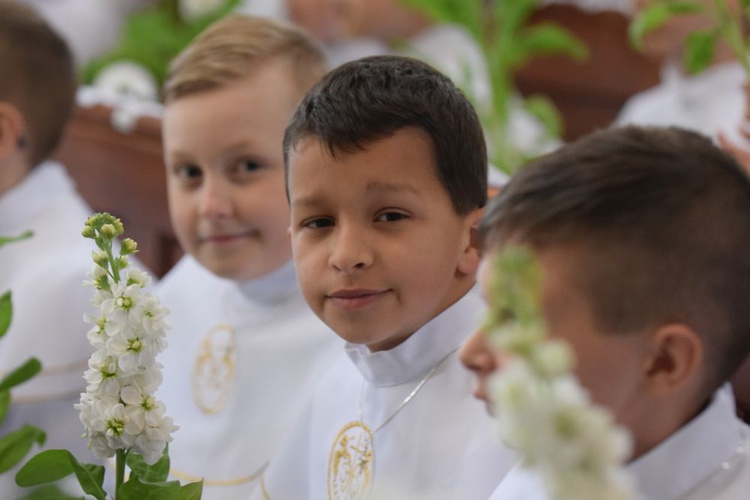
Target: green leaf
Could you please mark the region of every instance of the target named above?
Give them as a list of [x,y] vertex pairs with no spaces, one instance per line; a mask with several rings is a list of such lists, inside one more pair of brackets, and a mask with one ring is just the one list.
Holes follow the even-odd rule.
[[0,391],[4,391],[16,386],[32,378],[41,371],[41,362],[37,359],[32,357],[26,361],[23,365],[17,368],[3,378],[0,382]]
[[0,425],[5,421],[8,411],[10,407],[11,399],[10,390],[0,391]]
[[7,332],[9,328],[12,318],[13,311],[12,304],[12,296],[11,291],[6,291],[0,298],[0,337],[4,336]]
[[170,460],[166,446],[163,455],[155,464],[151,465],[146,464],[141,455],[134,452],[129,453],[127,459],[127,466],[135,473],[146,482],[161,482],[166,480],[168,476],[170,467]]
[[685,1],[668,1],[666,2],[654,3],[639,13],[630,24],[628,28],[628,34],[631,44],[639,51],[642,47],[643,38],[648,34],[659,29],[670,20],[677,15],[689,13],[695,13],[705,11],[706,7],[697,2]]
[[190,483],[181,487],[179,494],[176,498],[176,500],[200,500],[202,495],[203,481]]
[[541,23],[522,31],[517,41],[518,49],[523,51],[526,58],[531,58],[538,55],[566,55],[571,57],[578,61],[582,61],[588,57],[588,48],[582,41],[566,29],[551,23]]
[[74,467],[70,458],[71,454],[65,450],[46,450],[33,457],[20,469],[16,475],[16,484],[22,487],[28,487],[55,481],[59,480],[69,475],[74,472]]
[[683,57],[683,64],[688,73],[695,74],[700,72],[710,65],[713,60],[718,37],[718,33],[714,31],[695,31],[688,36]]
[[7,244],[27,239],[34,235],[32,231],[26,231],[19,235],[14,237],[10,237],[0,236],[0,247],[1,247]]
[[20,462],[30,450],[34,443],[44,444],[46,437],[45,433],[41,430],[35,427],[28,425],[24,425],[23,427],[0,438],[0,473],[6,472]]
[[524,102],[524,109],[530,114],[540,121],[544,127],[548,137],[558,137],[562,136],[563,128],[563,120],[562,116],[557,108],[554,104],[548,97],[540,95],[534,95],[526,98]]
[[85,500],[84,497],[70,495],[61,490],[57,485],[46,485],[33,490],[32,492],[21,498],[18,500]]
[[104,466],[89,464],[80,464],[74,456],[67,450],[47,450],[36,455],[20,469],[16,475],[16,484],[23,487],[33,486],[59,480],[74,472],[83,490],[98,500],[106,500],[106,493],[102,488],[104,473]]
[[176,481],[152,483],[145,483],[136,475],[131,474],[130,478],[120,487],[117,497],[118,500],[167,500],[178,499],[181,489],[180,483]]

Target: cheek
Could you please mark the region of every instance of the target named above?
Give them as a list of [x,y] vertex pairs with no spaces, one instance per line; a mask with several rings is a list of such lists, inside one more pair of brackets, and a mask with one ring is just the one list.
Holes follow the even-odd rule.
[[194,234],[196,220],[192,197],[178,190],[170,189],[168,194],[169,200],[168,206],[173,229],[184,246],[184,240]]

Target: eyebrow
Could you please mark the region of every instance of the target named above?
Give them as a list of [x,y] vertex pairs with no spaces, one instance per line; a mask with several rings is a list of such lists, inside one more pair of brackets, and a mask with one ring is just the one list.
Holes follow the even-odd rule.
[[376,181],[368,184],[366,188],[367,192],[410,192],[414,194],[420,194],[413,186],[406,184],[391,183],[391,182]]
[[[374,193],[399,193],[404,192],[418,195],[419,191],[412,186],[407,184],[403,184],[379,181],[370,182],[366,187],[366,191]],[[320,204],[320,198],[315,195],[310,195],[308,196],[304,196],[291,202],[292,206],[309,208]]]

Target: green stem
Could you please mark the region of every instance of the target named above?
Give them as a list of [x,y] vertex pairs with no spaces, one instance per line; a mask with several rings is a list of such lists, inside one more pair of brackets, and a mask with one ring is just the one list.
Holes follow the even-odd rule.
[[126,459],[127,455],[127,451],[119,448],[116,452],[116,475],[115,496],[115,500],[119,497],[119,492],[120,488],[124,482]]

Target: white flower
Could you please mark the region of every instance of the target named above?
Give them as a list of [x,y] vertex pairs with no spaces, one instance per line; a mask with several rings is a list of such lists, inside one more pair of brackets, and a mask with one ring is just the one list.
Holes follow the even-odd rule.
[[630,453],[630,438],[626,431],[616,426],[610,411],[595,405],[573,375],[574,354],[569,346],[562,341],[548,340],[538,310],[538,276],[531,254],[526,251],[512,250],[500,254],[496,263],[496,280],[491,291],[488,329],[496,347],[504,352],[508,360],[490,381],[491,398],[498,420],[498,429],[502,440],[519,452],[522,466],[531,470],[540,477],[550,497],[557,500],[633,500],[639,497],[622,467]]
[[[85,320],[93,326],[86,335],[96,350],[89,360],[89,368],[84,374],[87,386],[77,406],[89,446],[98,458],[112,457],[119,450],[129,450],[141,454],[147,463],[153,464],[160,458],[176,427],[165,413],[164,405],[153,397],[162,380],[161,367],[155,358],[166,346],[165,334],[167,310],[161,306],[157,297],[143,290],[150,282],[150,276],[138,269],[123,270],[128,264],[121,248],[120,255],[112,254],[112,243],[122,231],[121,223],[107,214],[99,214],[89,219],[83,235],[97,239],[97,246],[107,250],[94,253],[97,265],[89,275],[91,279],[87,284],[97,289],[92,302],[99,310],[98,314],[85,314]],[[136,248],[134,243],[123,251],[131,252]]]
[[98,73],[93,82],[94,86],[98,87],[108,93],[132,97],[149,101],[156,101],[158,98],[158,84],[152,73],[145,67],[133,61],[125,60],[121,60],[110,64],[105,67]]
[[215,12],[224,5],[225,0],[179,0],[179,11],[182,19],[188,22]]

